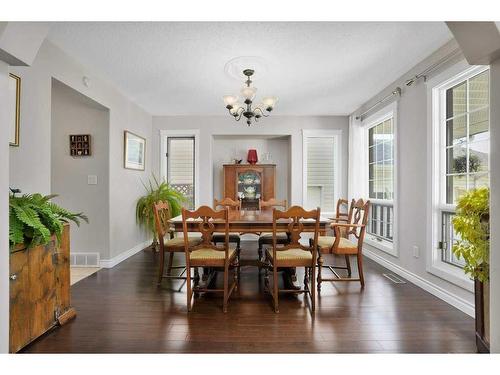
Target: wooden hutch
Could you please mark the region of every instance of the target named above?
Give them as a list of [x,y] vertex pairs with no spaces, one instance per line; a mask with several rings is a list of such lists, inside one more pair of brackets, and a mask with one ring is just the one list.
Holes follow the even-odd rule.
[[224,197],[228,197],[235,200],[240,198],[242,205],[242,209],[251,210],[258,210],[259,206],[259,199],[268,200],[275,197],[275,188],[276,164],[224,164]]

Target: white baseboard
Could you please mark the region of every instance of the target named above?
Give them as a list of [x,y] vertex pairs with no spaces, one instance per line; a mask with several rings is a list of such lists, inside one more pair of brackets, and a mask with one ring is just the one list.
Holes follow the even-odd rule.
[[123,261],[139,252],[145,248],[150,245],[152,240],[151,239],[146,241],[145,241],[122,253],[110,259],[100,259],[100,267],[103,268],[112,268]]
[[474,304],[472,304],[460,297],[417,275],[382,257],[371,250],[364,248],[363,253],[366,257],[372,260],[402,277],[419,287],[439,298],[470,316],[475,317],[475,311]]

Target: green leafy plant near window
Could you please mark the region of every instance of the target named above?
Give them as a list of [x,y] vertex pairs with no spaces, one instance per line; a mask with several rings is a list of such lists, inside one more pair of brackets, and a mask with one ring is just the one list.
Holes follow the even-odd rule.
[[153,240],[152,247],[156,246],[157,240],[157,234],[154,219],[153,204],[161,201],[168,202],[172,218],[181,214],[182,205],[188,201],[186,197],[183,194],[172,187],[166,182],[159,182],[157,178],[153,175],[153,181],[149,180],[147,185],[143,183],[145,189],[147,194],[142,197],[137,201],[136,208],[136,217],[137,223],[153,235]]
[[481,188],[469,191],[459,199],[456,210],[456,214],[453,220],[454,230],[460,236],[453,246],[453,252],[458,258],[463,258],[466,263],[464,269],[466,273],[482,282],[488,281],[489,275],[489,239],[490,235],[489,216],[489,188]]
[[57,195],[42,196],[41,194],[25,194],[21,196],[15,196],[15,194],[9,194],[9,243],[11,252],[17,244],[24,244],[28,247],[32,247],[40,245],[46,245],[51,240],[51,236],[55,235],[58,244],[60,242],[63,229],[63,224],[71,221],[80,226],[80,219],[88,223],[88,218],[82,213],[73,213],[49,201]]

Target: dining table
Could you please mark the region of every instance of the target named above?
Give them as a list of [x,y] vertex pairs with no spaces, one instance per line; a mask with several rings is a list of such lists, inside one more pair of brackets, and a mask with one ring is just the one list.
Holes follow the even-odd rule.
[[[246,234],[254,234],[258,235],[262,233],[268,233],[273,232],[273,210],[229,210],[228,220],[229,224],[229,233],[237,233],[241,235]],[[175,232],[183,233],[183,225],[182,216],[180,215],[168,220]],[[303,225],[303,232],[313,233],[315,229],[315,219],[302,219],[301,222]],[[199,232],[199,225],[200,220],[192,219],[187,219],[187,232]],[[282,233],[288,231],[288,225],[290,221],[286,219],[279,219],[276,223],[276,231]],[[225,222],[221,219],[215,219],[211,222],[213,223],[215,232],[223,233],[225,230]],[[327,226],[331,221],[325,217],[320,217],[320,224],[319,235],[322,236],[326,233]],[[242,260],[241,265],[246,266],[251,265],[260,267],[262,264],[258,258]]]

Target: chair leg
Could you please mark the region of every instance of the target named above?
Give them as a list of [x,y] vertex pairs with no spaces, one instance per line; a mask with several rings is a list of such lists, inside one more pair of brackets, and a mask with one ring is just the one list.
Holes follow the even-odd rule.
[[159,264],[158,277],[157,284],[160,285],[162,281],[163,277],[165,257],[165,255],[163,251],[160,251],[159,258]]
[[321,274],[322,274],[323,259],[321,253],[321,252],[318,248],[318,257],[317,261],[318,267],[317,286],[318,292],[321,290],[321,286],[322,278]]
[[278,274],[276,265],[273,265],[273,295],[274,307],[275,313],[279,313],[278,294],[279,293],[278,288]]
[[174,256],[174,252],[170,252],[169,255],[169,257],[167,269],[167,275],[171,275],[172,265]]
[[349,255],[346,254],[345,257],[346,264],[348,275],[348,277],[351,277],[352,273],[350,261],[350,259]]
[[236,250],[237,252],[237,256],[238,262],[240,261],[241,247],[240,248],[241,239],[239,238],[238,237]]
[[228,278],[229,266],[227,263],[224,268],[224,287],[223,306],[223,312],[226,313],[227,313],[227,309],[228,291]]
[[358,252],[357,257],[358,270],[360,282],[362,288],[364,288],[365,284],[364,279],[363,269],[362,260],[362,254]]
[[187,308],[188,312],[191,312],[192,306],[192,291],[191,276],[191,272],[190,267],[187,267],[186,271],[186,275],[187,295]]
[[258,257],[259,261],[261,261],[263,257],[263,244],[261,240],[259,238],[258,245]]
[[311,266],[311,275],[309,288],[310,292],[311,300],[311,307],[312,311],[315,311],[316,299],[316,286],[314,285],[315,283],[315,266],[314,264],[312,268]]

